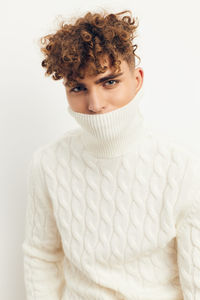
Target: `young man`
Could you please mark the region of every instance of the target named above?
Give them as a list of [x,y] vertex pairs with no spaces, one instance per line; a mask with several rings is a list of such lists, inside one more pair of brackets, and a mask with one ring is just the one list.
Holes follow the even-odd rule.
[[131,44],[137,27],[134,19],[125,14],[130,12],[126,11],[116,14],[95,14],[89,13],[77,19],[74,24],[63,24],[57,32],[42,39],[45,45],[42,50],[45,55],[42,65],[47,69],[46,75],[53,74],[53,79],[58,80],[63,78],[68,104],[68,113],[79,123],[79,128],[71,130],[54,142],[43,146],[35,151],[30,164],[25,238],[23,243],[24,259],[24,269],[27,300],[98,300],[130,299],[151,300],[200,300],[200,218],[200,159],[173,142],[157,136],[148,127],[139,109],[144,74],[142,68],[135,68],[135,53],[136,45]]

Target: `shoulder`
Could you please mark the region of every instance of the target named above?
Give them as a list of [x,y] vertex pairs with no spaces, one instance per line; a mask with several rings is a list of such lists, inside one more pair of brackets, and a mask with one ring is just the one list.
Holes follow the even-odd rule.
[[180,194],[182,191],[183,195],[186,191],[200,187],[200,155],[199,155],[193,151],[188,147],[182,143],[171,137],[163,134],[163,135],[151,131],[151,135],[154,142],[155,148],[157,153],[154,157],[159,160],[159,164],[161,165],[162,161],[165,161],[165,166],[167,162],[168,170],[168,177],[171,183],[178,184],[181,189]]
[[62,160],[64,155],[65,157],[68,155],[68,151],[71,139],[78,136],[80,132],[79,129],[75,128],[67,131],[52,142],[47,143],[40,146],[33,151],[29,164],[30,165],[34,164],[34,165],[39,167],[39,165],[44,167],[48,165],[51,166],[51,165],[55,165],[58,160]]
[[171,154],[171,163],[174,164],[174,168],[176,164],[180,165],[181,169],[183,170],[182,175],[182,185],[186,185],[186,187],[190,186],[194,186],[196,184],[200,185],[200,155],[199,155],[193,151],[187,146],[180,142],[179,142],[174,138],[167,136],[156,135],[157,140],[162,146],[166,147]]
[[177,160],[178,161],[182,159],[186,164],[187,160],[189,160],[196,161],[200,161],[200,155],[197,154],[189,148],[186,144],[182,143],[175,138],[164,133],[160,133],[152,129],[149,130],[150,134],[149,134],[154,142],[155,146],[156,147],[158,151],[167,151],[171,156],[172,160],[176,161]]

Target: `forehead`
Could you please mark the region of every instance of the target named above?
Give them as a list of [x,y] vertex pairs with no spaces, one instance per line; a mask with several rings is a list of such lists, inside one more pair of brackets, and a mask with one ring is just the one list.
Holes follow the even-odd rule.
[[[122,59],[120,59],[121,63],[119,67],[120,68],[119,71],[115,71],[114,67],[112,66],[111,65],[110,61],[107,56],[103,56],[105,57],[101,58],[100,62],[102,66],[106,66],[107,68],[105,72],[95,75],[90,75],[90,63],[84,70],[84,79],[78,78],[75,79],[76,81],[73,85],[77,83],[83,83],[91,81],[96,81],[101,78],[107,76],[112,73],[117,74],[121,72],[126,73],[129,69],[128,65],[126,61]],[[67,82],[66,77],[64,80],[65,84]]]

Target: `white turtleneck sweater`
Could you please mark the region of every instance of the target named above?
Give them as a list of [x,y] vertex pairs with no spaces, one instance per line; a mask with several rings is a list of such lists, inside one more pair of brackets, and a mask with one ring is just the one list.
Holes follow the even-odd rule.
[[24,277],[27,296],[27,300],[183,300],[200,300],[200,158],[176,143],[158,135],[148,128],[140,111],[139,104],[143,95],[140,91],[130,102],[122,107],[107,113],[93,115],[74,112],[68,105],[68,112],[80,126],[67,132],[52,143],[42,146],[35,151],[29,165],[28,188],[25,235],[22,247],[24,254]]

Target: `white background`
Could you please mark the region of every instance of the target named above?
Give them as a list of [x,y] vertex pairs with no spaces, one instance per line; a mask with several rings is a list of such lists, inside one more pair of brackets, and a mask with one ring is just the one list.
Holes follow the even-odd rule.
[[55,30],[60,16],[65,18],[82,15],[90,10],[94,12],[104,8],[114,13],[126,9],[131,9],[135,17],[139,18],[139,24],[137,42],[138,46],[137,53],[141,58],[140,66],[144,71],[144,80],[143,87],[146,96],[141,104],[141,109],[147,121],[156,130],[173,138],[197,154],[200,155],[200,52],[200,20],[199,16],[200,6],[200,0],[171,0],[165,1],[161,0],[115,1],[98,1],[92,0],[85,2],[76,0],[70,1],[58,0],[8,1],[1,4],[0,21],[0,58],[1,62],[0,83],[0,147],[1,151],[0,160],[0,182],[1,186],[0,221],[1,235],[0,260],[0,299],[9,300],[26,300],[23,279],[22,245],[24,234],[24,223],[26,203],[26,187],[27,165],[35,149],[42,145],[53,141],[70,129],[76,126],[75,121],[68,114],[66,109],[68,105],[62,81],[54,81],[49,77],[44,76],[45,71],[41,66],[42,57],[37,42],[40,37]]

